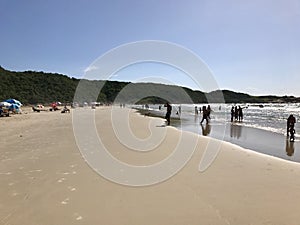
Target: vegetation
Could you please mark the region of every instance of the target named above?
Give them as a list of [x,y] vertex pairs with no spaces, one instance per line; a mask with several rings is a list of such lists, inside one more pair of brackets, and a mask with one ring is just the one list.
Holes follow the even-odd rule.
[[34,72],[36,71],[15,72],[6,70],[0,66],[0,101],[10,98],[14,98],[19,100],[24,104],[34,104],[41,103],[45,104],[57,101],[64,102],[71,102],[75,101],[80,102],[87,102],[96,101],[104,103],[110,103],[114,102],[119,103],[143,104],[150,103],[162,104],[168,101],[172,103],[200,103],[215,102],[217,103],[225,101],[227,103],[255,103],[278,102],[300,102],[300,98],[296,98],[292,96],[251,96],[247,94],[234,92],[227,90],[219,90],[208,93],[205,93],[197,90],[195,91],[188,88],[171,85],[148,83],[134,83],[113,81],[81,80],[75,78],[71,78],[65,75],[54,73]]

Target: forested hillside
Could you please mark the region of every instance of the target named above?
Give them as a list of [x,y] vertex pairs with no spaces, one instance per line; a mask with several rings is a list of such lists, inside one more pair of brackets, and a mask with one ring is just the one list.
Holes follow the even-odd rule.
[[[150,103],[163,103],[167,100],[173,103],[193,103],[222,102],[224,99],[219,97],[223,95],[226,103],[254,103],[277,102],[299,102],[300,99],[292,96],[285,96],[281,97],[275,96],[251,96],[247,94],[234,92],[229,90],[215,91],[209,93],[205,93],[198,90],[192,90],[188,88],[171,85],[148,83],[135,83],[112,81],[95,81],[83,80],[84,84],[83,93],[77,101],[99,101],[104,103],[121,102],[139,103],[143,104]],[[54,73],[34,72],[36,71],[15,72],[6,70],[0,66],[0,101],[9,98],[14,98],[19,100],[24,104],[49,103],[57,101],[64,102],[73,102],[75,92],[80,80],[75,78],[71,78],[65,75]],[[97,98],[94,96],[101,90]]]

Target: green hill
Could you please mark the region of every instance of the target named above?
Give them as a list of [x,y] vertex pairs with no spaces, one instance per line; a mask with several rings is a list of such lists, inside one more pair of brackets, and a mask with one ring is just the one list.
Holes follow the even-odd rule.
[[0,67],[0,101],[10,98],[14,98],[19,100],[24,104],[49,103],[56,101],[65,102],[70,102],[74,101],[74,96],[75,92],[84,94],[75,97],[75,101],[99,101],[105,103],[119,102],[130,103],[141,103],[139,104],[154,103],[161,104],[167,101],[174,103],[196,103],[219,102],[223,102],[223,94],[226,103],[254,103],[277,102],[300,102],[300,99],[292,96],[285,96],[281,97],[275,96],[251,96],[247,94],[225,90],[221,91],[219,90],[208,93],[192,90],[188,88],[171,85],[148,83],[135,83],[112,81],[99,81],[81,80],[80,89],[77,89],[80,80],[75,78],[71,78],[65,75],[54,73],[35,72],[35,71],[16,72],[10,71]]

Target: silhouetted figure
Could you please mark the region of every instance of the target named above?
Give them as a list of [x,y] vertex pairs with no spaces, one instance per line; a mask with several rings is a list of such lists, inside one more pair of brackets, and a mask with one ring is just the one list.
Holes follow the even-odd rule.
[[198,109],[196,105],[195,108],[195,115],[198,115]]
[[235,111],[234,106],[232,106],[231,111],[231,122],[233,122],[234,114],[235,116]]
[[212,119],[210,117],[211,110],[212,112],[210,105],[208,105],[207,110],[207,115],[208,119]]
[[167,107],[167,112],[165,118],[167,121],[167,125],[170,125],[170,119],[171,115],[172,107],[169,103],[166,103],[165,107]]
[[208,113],[207,115],[208,112],[206,106],[203,106],[202,111],[202,119],[200,123],[202,123],[205,119],[206,121],[207,124],[209,122],[208,117]]
[[235,116],[235,120],[238,120],[238,108],[239,107],[235,106],[234,111]]
[[289,136],[291,136],[290,139],[291,141],[295,141],[294,140],[295,129],[294,128],[296,121],[295,117],[292,114],[288,117],[287,122],[287,136],[291,135]]
[[243,119],[243,113],[242,109],[243,109],[240,105],[238,108],[238,119],[240,123]]
[[65,105],[61,112],[62,113],[70,113],[70,109],[67,108],[67,105]]

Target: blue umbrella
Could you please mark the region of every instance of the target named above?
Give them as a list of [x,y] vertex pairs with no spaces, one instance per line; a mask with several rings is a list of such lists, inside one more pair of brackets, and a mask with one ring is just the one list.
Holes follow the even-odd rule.
[[22,106],[22,104],[19,100],[13,99],[8,99],[4,101],[12,104],[15,104],[20,106],[18,107]]
[[11,104],[11,106],[9,106],[9,109],[13,110],[14,109],[19,109],[20,107],[20,105],[16,104]]

